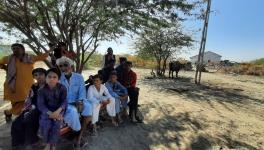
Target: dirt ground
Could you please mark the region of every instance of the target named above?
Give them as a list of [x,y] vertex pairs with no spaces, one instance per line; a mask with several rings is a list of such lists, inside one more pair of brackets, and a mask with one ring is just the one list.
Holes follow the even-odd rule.
[[[211,73],[203,73],[201,86],[195,86],[193,78],[195,72],[179,72],[179,79],[147,79],[146,77],[150,75],[150,70],[144,69],[135,69],[138,75],[138,87],[140,87],[140,98],[139,96],[140,109],[144,117],[144,123],[135,125],[128,123],[119,127],[105,126],[96,137],[87,136],[88,145],[82,149],[97,150],[193,150],[225,150],[229,149],[246,150],[259,150],[264,149],[264,77],[242,76],[236,76]],[[0,149],[10,149],[11,140],[10,135],[10,125],[4,123],[3,110],[10,106],[7,102],[0,101]],[[70,146],[70,141],[62,140],[58,149],[72,149]],[[95,70],[88,70],[83,73],[85,78],[97,71]],[[3,85],[5,73],[0,70],[0,85]],[[0,95],[2,95],[3,86],[0,86]]]

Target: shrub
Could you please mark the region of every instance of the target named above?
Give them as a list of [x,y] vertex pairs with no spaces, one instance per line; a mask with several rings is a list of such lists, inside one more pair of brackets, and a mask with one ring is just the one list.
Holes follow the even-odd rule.
[[[156,62],[153,60],[149,58],[150,59],[139,58],[141,57],[125,54],[123,55],[116,55],[116,65],[120,64],[119,63],[119,57],[127,57],[127,60],[132,62],[134,67],[145,68],[154,68],[156,66]],[[94,67],[102,67],[103,55],[98,53],[96,53],[92,55],[92,56],[89,60],[85,65],[84,69],[90,69]],[[87,53],[86,55],[88,55]]]
[[260,59],[255,60],[251,63],[254,63],[256,65],[264,66],[264,58],[262,58]]
[[227,73],[234,73],[242,75],[248,75],[263,76],[264,74],[264,65],[257,65],[253,63],[240,63],[242,64],[232,66],[230,67],[226,67],[221,69],[220,72]]

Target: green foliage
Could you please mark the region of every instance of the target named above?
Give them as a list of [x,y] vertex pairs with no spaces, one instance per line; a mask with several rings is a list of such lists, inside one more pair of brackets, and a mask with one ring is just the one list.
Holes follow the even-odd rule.
[[155,68],[156,64],[156,60],[155,59],[150,57],[148,58],[143,58],[139,56],[135,55],[136,56],[132,55],[128,55],[127,58],[128,60],[132,62],[134,67],[140,68],[144,68],[151,69]]
[[142,58],[149,58],[147,59],[155,58],[155,59],[157,63],[157,67],[156,68],[157,74],[160,74],[160,71],[166,69],[167,60],[171,57],[182,52],[182,48],[191,46],[193,41],[191,37],[187,34],[183,33],[182,28],[179,23],[172,23],[169,28],[165,28],[157,27],[157,29],[151,30],[146,30],[140,34],[140,37],[136,40],[135,45],[136,50],[137,48],[137,54]]
[[4,23],[4,27],[1,27],[2,31],[6,32],[15,36],[25,43],[37,54],[41,52],[49,50],[48,43],[56,43],[60,41],[67,41],[69,51],[75,51],[80,57],[73,58],[76,63],[76,71],[81,72],[85,63],[89,61],[101,41],[116,39],[126,34],[130,34],[139,33],[145,30],[151,30],[160,27],[168,27],[169,24],[179,19],[180,19],[179,14],[189,15],[195,7],[197,3],[193,1],[183,0],[168,1],[166,0],[143,1],[105,0],[45,0],[37,1],[19,1],[15,0],[9,1],[5,1],[1,0],[0,7],[0,22]]
[[0,59],[5,56],[4,54],[0,52]]
[[264,58],[262,58],[252,61],[253,64],[261,66],[264,66]]
[[141,59],[143,59],[147,61],[155,61],[155,57],[151,55],[147,55],[146,53],[143,53],[143,51],[138,51],[138,53],[137,57]]
[[10,45],[6,45],[0,44],[0,53],[5,54],[9,54],[11,51],[11,46]]
[[[98,68],[102,67],[102,65],[103,55],[99,53],[94,53],[90,59],[89,60],[87,64],[86,62],[84,69],[90,69],[94,67],[100,67]],[[85,55],[90,55],[88,53]]]
[[238,74],[244,75],[248,75],[263,76],[264,74],[264,58],[259,58],[261,59],[257,59],[250,62],[246,62],[234,64],[233,66],[227,67],[224,68],[219,71],[221,72],[228,73],[232,72]]
[[11,45],[1,45],[0,43],[0,58],[1,58],[10,54],[11,53],[10,46]]
[[[137,56],[135,56],[127,54],[122,54],[124,55],[116,55],[116,61],[117,59],[116,65],[120,65],[118,63],[119,57],[125,57],[130,61],[132,62],[134,67],[143,68],[148,68],[152,69],[155,68],[155,59],[153,58],[144,58]],[[87,64],[86,62],[84,69],[91,69],[95,67],[99,68],[103,67],[102,66],[103,55],[99,53],[95,53],[89,60]],[[85,54],[88,55],[90,54]]]

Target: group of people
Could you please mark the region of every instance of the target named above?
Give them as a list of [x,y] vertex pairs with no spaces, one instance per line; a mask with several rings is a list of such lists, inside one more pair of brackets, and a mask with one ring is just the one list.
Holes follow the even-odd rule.
[[[102,70],[99,70],[97,75],[90,76],[87,83],[82,75],[73,71],[73,67],[74,63],[72,59],[63,55],[56,57],[56,67],[46,70],[42,68],[33,69],[33,62],[45,60],[51,51],[47,53],[36,56],[29,55],[25,53],[25,47],[21,44],[16,43],[11,46],[13,53],[9,56],[0,59],[0,67],[8,72],[4,86],[4,99],[11,101],[12,106],[10,110],[5,110],[4,112],[7,123],[12,121],[12,115],[19,115],[12,123],[11,131],[12,141],[12,147],[15,148],[25,145],[29,148],[38,141],[38,131],[40,131],[41,138],[46,143],[45,150],[54,149],[60,135],[60,129],[63,122],[73,130],[75,134],[75,140],[74,144],[78,147],[82,146],[82,140],[83,134],[89,124],[92,124],[93,134],[98,130],[96,125],[99,119],[99,114],[100,110],[105,109],[110,117],[113,125],[116,126],[123,122],[122,116],[127,114],[127,106],[129,110],[128,116],[131,122],[136,123],[141,123],[142,119],[137,116],[139,88],[136,87],[137,75],[132,69],[132,63],[128,61],[124,57],[120,57],[120,65],[114,69],[116,61],[112,48],[108,48],[107,53],[104,58],[104,65]],[[35,78],[36,83],[32,82]]]

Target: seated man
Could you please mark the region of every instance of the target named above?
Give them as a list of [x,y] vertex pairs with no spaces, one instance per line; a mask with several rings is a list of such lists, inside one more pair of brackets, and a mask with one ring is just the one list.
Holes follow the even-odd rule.
[[137,122],[142,123],[142,119],[141,119],[137,116],[138,104],[139,88],[136,87],[136,83],[137,77],[136,73],[132,70],[131,71],[132,66],[132,62],[128,61],[124,64],[124,68],[121,74],[119,79],[118,79],[121,84],[127,88],[128,94],[130,100],[128,105],[129,107],[129,116],[131,120],[131,122]]
[[14,148],[21,146],[25,144],[26,147],[31,147],[31,143],[32,145],[38,141],[38,137],[37,135],[39,127],[39,119],[40,113],[38,109],[37,102],[38,92],[45,84],[45,82],[46,70],[42,68],[37,68],[32,71],[33,78],[38,82],[34,84],[33,84],[27,97],[25,103],[22,113],[13,121],[11,128],[12,144],[12,148],[16,149]]
[[127,100],[128,96],[127,93],[127,89],[117,81],[117,75],[115,71],[111,73],[108,82],[105,83],[105,85],[107,88],[112,97],[116,98],[115,99],[115,107],[118,121],[121,123],[122,123],[122,121],[120,113],[120,109],[122,106],[122,111],[126,116]]
[[[68,105],[64,116],[64,120],[68,125],[70,127],[75,131],[78,132],[77,141],[77,146],[81,146],[81,140],[83,132],[86,128],[88,124],[91,120],[92,112],[92,106],[90,102],[86,99],[86,93],[84,80],[81,74],[76,73],[72,72],[73,61],[70,59],[66,57],[62,57],[59,59],[57,59],[57,64],[62,72],[60,80],[60,83],[64,85],[67,89],[67,97]],[[80,121],[79,112],[77,112],[80,111],[83,119],[82,127]],[[79,103],[83,103],[83,108],[77,107]]]

